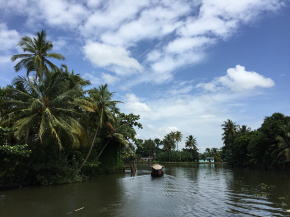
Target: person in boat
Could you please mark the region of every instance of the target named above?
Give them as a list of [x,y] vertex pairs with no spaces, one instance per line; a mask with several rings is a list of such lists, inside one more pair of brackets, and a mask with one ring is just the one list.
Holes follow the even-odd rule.
[[152,169],[151,176],[155,177],[159,177],[163,176],[164,172],[163,171],[163,166],[159,164],[154,164],[153,166],[152,164]]

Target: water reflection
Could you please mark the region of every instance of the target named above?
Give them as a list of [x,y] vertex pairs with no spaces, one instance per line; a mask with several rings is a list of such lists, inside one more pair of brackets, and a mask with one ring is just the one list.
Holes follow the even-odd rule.
[[[165,176],[161,178],[151,178],[149,167],[140,168],[136,177],[126,176],[101,176],[92,182],[60,186],[27,188],[13,191],[0,192],[0,217],[40,217],[52,216],[56,217],[71,216],[102,217],[108,216],[117,217],[149,217],[180,216],[184,217],[201,216],[290,216],[286,211],[290,206],[290,175],[285,172],[269,172],[245,170],[234,170],[212,165],[186,166],[166,166]],[[70,212],[81,207],[84,208],[76,212]]]
[[228,186],[229,190],[228,197],[229,195],[229,201],[227,202],[230,206],[230,210],[227,211],[230,213],[243,213],[244,215],[255,216],[290,216],[289,213],[285,212],[290,207],[289,200],[290,202],[289,192],[290,194],[289,176],[286,172],[264,171],[235,170],[233,173],[233,179],[229,180]]
[[[120,199],[122,192],[119,183],[119,177],[113,176],[101,176],[93,182],[89,182],[81,184],[74,184],[46,187],[40,187],[26,188],[17,190],[2,192],[6,196],[5,200],[0,201],[0,217],[37,217],[80,216],[108,216],[114,213],[114,210],[119,206]],[[82,207],[85,208],[77,212],[71,212]]]

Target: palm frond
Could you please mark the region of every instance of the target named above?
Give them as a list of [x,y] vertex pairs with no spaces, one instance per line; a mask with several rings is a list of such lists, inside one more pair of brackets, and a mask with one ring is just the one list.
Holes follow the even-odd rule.
[[34,120],[37,115],[38,114],[33,114],[31,115],[20,119],[15,122],[14,127],[16,129],[15,134],[16,137],[20,138],[26,134],[27,132],[33,125]]
[[48,53],[47,56],[48,57],[60,60],[64,60],[66,58],[64,56],[58,53]]
[[17,55],[14,55],[11,57],[11,61],[14,61],[21,58],[25,58],[29,57],[29,58],[33,55],[29,54],[15,54]]

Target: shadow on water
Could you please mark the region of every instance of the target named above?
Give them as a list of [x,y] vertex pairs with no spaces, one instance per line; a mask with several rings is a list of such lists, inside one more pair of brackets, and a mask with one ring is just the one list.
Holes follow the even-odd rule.
[[27,188],[9,191],[0,192],[0,217],[44,217],[48,216],[61,217],[67,216],[104,217],[110,216],[115,217],[160,217],[166,216],[170,217],[210,216],[289,216],[286,210],[290,208],[290,175],[285,172],[278,172],[246,170],[234,170],[215,165],[196,165],[182,166],[166,165],[164,178],[151,178],[149,166],[140,167],[136,176],[124,175],[115,175],[101,176],[91,182],[59,186]]

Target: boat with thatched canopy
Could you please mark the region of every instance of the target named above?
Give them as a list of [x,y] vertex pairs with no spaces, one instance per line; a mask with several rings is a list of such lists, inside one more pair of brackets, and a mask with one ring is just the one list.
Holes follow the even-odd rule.
[[163,166],[159,164],[153,164],[151,168],[152,168],[151,176],[154,177],[159,177],[163,176],[164,172],[163,171]]

